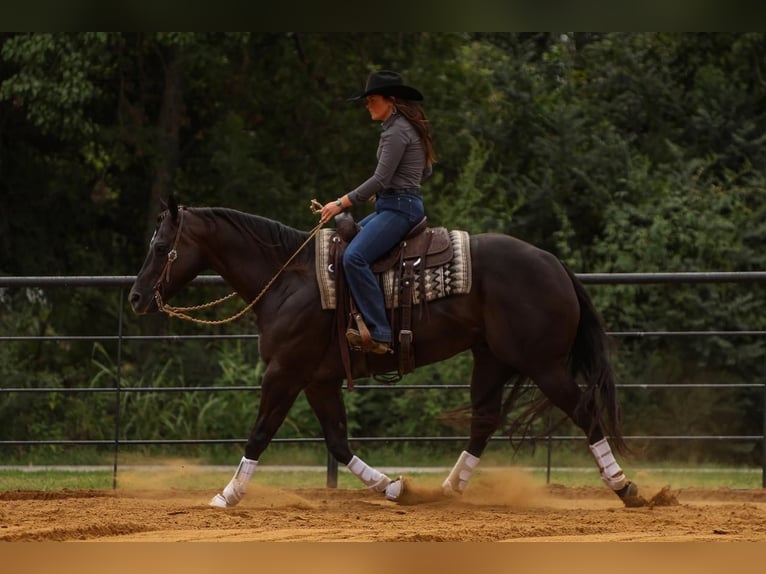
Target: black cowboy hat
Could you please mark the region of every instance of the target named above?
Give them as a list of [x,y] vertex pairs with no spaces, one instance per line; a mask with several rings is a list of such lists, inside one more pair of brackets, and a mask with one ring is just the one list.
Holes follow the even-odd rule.
[[403,99],[419,101],[423,101],[423,95],[415,88],[405,85],[402,80],[402,76],[398,73],[386,70],[382,70],[370,74],[367,80],[365,90],[349,98],[348,101],[361,99],[369,95],[378,94],[386,96],[391,96]]

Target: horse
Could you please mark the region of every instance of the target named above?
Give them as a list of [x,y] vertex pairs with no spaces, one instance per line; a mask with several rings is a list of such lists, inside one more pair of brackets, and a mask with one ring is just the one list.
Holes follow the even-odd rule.
[[[470,349],[473,361],[470,385],[470,437],[441,486],[445,494],[463,493],[489,441],[509,411],[503,399],[508,382],[532,381],[547,403],[558,408],[583,431],[602,479],[628,507],[639,498],[636,484],[627,479],[610,446],[610,439],[618,454],[625,451],[613,372],[609,361],[606,334],[600,317],[577,276],[553,254],[509,235],[488,233],[470,235],[471,291],[430,301],[428,314],[413,313],[412,328],[416,342],[415,368],[440,361]],[[343,390],[344,369],[340,346],[349,344],[339,336],[334,311],[322,309],[314,261],[316,247],[310,234],[267,218],[223,207],[181,207],[172,196],[162,206],[148,252],[127,299],[138,315],[167,310],[164,304],[203,271],[216,271],[254,311],[259,335],[259,353],[266,366],[256,418],[233,478],[208,504],[222,509],[237,505],[243,498],[261,457],[301,391],[320,422],[327,450],[369,489],[392,501],[401,500],[406,482],[399,477],[392,479],[354,454],[349,445]],[[397,370],[397,356],[351,353],[350,368],[353,378]]]

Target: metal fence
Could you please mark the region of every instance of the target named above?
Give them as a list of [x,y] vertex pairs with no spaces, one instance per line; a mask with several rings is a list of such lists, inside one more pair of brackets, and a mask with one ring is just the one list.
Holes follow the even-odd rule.
[[[0,393],[110,393],[114,395],[115,413],[113,440],[0,440],[0,445],[8,446],[39,445],[71,445],[112,446],[114,454],[112,485],[116,486],[120,446],[136,445],[207,444],[244,443],[244,439],[181,439],[171,440],[121,439],[120,405],[123,393],[198,392],[203,391],[214,392],[253,391],[260,388],[251,386],[137,387],[123,386],[121,377],[123,344],[136,340],[247,339],[258,338],[257,334],[160,335],[156,336],[126,335],[123,331],[127,291],[135,280],[135,276],[74,276],[62,277],[50,276],[46,277],[0,277],[0,288],[76,288],[89,287],[119,289],[116,331],[114,335],[53,336],[37,335],[0,334],[0,343],[15,341],[55,341],[116,342],[116,374],[113,386],[80,388],[50,388],[4,387],[0,382]],[[578,274],[578,278],[585,284],[620,285],[732,283],[751,283],[766,282],[766,272],[691,272],[687,273],[662,273]],[[627,440],[692,440],[760,442],[762,450],[762,485],[766,489],[766,368],[760,382],[733,384],[656,384],[651,388],[743,388],[762,389],[763,403],[763,430],[761,435],[626,435]],[[718,331],[629,331],[609,332],[612,337],[766,337],[766,331],[752,330]],[[384,437],[352,437],[355,442],[441,442],[446,441],[467,442],[468,436],[438,437],[410,436]],[[390,389],[394,390],[467,388],[467,384],[455,385],[395,385],[363,384],[354,386],[358,390]],[[548,436],[547,476],[551,471],[551,444],[555,441],[583,440],[582,436]],[[191,285],[202,286],[226,285],[221,277],[208,275],[196,278]],[[328,453],[327,486],[337,486],[337,463]],[[273,442],[296,443],[322,442],[322,438],[275,438]],[[619,384],[619,388],[648,388],[637,384]],[[508,439],[493,436],[493,440]]]

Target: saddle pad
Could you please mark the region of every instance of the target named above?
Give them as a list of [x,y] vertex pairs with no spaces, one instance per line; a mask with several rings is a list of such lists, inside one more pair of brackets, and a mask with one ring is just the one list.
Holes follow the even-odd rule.
[[[472,276],[469,233],[461,230],[453,230],[448,233],[453,246],[454,256],[451,261],[441,266],[425,269],[425,288],[426,302],[453,295],[470,293]],[[336,309],[336,296],[334,274],[331,269],[333,263],[329,257],[331,237],[335,233],[334,229],[329,228],[320,230],[315,239],[316,245],[315,263],[317,280],[323,309]],[[395,270],[391,269],[378,276],[383,289],[387,308],[398,307],[398,292],[394,294]],[[413,304],[418,305],[421,299],[420,284],[423,279],[422,270],[416,274],[416,280],[413,289]]]

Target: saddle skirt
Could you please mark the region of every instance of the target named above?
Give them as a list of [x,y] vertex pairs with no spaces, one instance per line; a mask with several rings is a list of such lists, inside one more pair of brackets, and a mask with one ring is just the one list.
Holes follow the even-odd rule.
[[[415,283],[412,290],[413,304],[419,305],[424,292],[426,302],[453,295],[470,293],[472,277],[469,233],[461,230],[449,230],[442,228],[427,229],[425,233],[433,233],[433,237],[429,241],[433,244],[427,262],[421,262],[416,266]],[[333,242],[338,240],[335,229],[321,229],[316,237],[316,252],[315,261],[317,278],[323,309],[336,309],[336,287],[332,249]],[[399,307],[399,287],[397,277],[397,269],[400,259],[399,246],[371,266],[383,290],[386,307],[390,309]],[[410,241],[417,242],[417,237]]]

